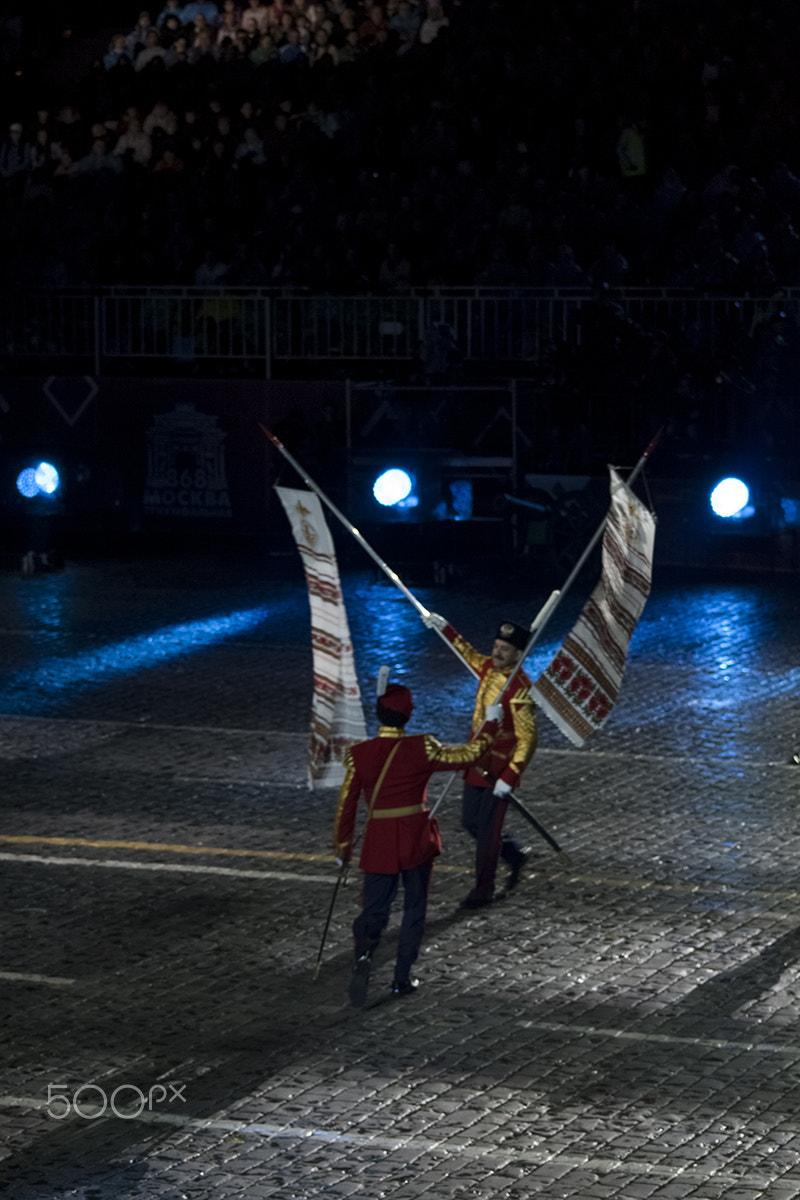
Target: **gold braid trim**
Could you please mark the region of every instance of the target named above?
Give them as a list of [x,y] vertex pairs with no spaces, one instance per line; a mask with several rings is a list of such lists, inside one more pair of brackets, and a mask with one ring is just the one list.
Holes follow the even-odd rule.
[[466,745],[459,745],[443,744],[431,735],[425,734],[425,751],[429,762],[436,762],[453,765],[470,765],[478,760],[492,744],[493,734],[483,734]]
[[348,848],[352,839],[352,834],[350,841],[339,841],[337,836],[345,805],[345,801],[352,787],[355,775],[355,766],[350,747],[345,752],[343,763],[345,770],[345,776],[339,792],[334,823],[334,847],[340,854]]
[[479,672],[490,656],[478,652],[473,646],[457,633],[454,633],[452,640],[453,645],[459,654],[470,667]]
[[473,733],[477,732],[484,723],[486,708],[495,702],[506,682],[507,676],[501,672],[491,668],[479,683],[472,721],[472,727]]
[[509,700],[516,739],[516,746],[509,764],[517,771],[520,776],[534,755],[538,742],[535,706],[526,687]]

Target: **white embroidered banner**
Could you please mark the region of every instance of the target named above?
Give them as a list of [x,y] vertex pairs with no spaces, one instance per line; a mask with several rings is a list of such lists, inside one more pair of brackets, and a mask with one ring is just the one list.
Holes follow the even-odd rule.
[[601,577],[574,627],[556,656],[531,689],[532,697],[566,737],[579,746],[606,721],[617,699],[631,637],[650,592],[655,526],[654,517],[611,468],[611,502],[603,539]]
[[310,788],[339,786],[344,778],[343,757],[350,745],[367,737],[345,606],[341,589],[334,544],[318,496],[314,492],[275,487],[288,516],[304,566],[310,602],[314,682],[308,766]]

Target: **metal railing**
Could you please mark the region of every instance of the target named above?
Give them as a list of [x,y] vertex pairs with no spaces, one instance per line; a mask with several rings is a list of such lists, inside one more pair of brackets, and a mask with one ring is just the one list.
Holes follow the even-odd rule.
[[[0,294],[0,351],[7,369],[34,370],[38,364],[58,371],[70,363],[94,374],[114,373],[124,363],[170,363],[174,368],[204,362],[235,365],[246,363],[262,377],[270,377],[278,363],[374,364],[378,361],[427,363],[448,349],[465,363],[533,364],[554,344],[581,345],[586,316],[599,301],[584,289],[437,288],[390,295],[332,295],[275,289],[109,288],[92,291],[65,289],[20,290]],[[621,289],[600,303],[613,304],[615,313],[649,333],[658,329],[691,338],[711,354],[755,336],[762,325],[782,319],[797,330],[800,289],[784,289],[770,296],[705,295],[678,288]]]

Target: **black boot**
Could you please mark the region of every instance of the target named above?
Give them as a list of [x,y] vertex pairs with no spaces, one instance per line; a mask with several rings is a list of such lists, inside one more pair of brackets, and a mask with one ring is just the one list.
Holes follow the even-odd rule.
[[357,1007],[363,1007],[365,1003],[367,994],[371,964],[370,956],[368,953],[357,958],[352,971],[348,988],[348,992],[351,1005]]
[[407,979],[403,980],[395,980],[392,985],[392,995],[397,996],[404,996],[414,993],[419,987],[421,982],[417,979]]
[[521,850],[518,855],[511,861],[509,874],[506,883],[506,890],[511,891],[518,885],[522,870],[529,857],[529,853]]

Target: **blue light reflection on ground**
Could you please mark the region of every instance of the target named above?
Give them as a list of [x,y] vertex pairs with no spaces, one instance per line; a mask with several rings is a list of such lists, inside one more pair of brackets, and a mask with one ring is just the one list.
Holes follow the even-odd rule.
[[731,707],[797,690],[800,679],[800,669],[776,662],[770,616],[770,601],[764,590],[747,586],[717,586],[676,591],[658,598],[657,604],[646,608],[631,643],[631,657],[643,661],[650,655],[669,656],[679,674],[682,667],[702,668],[702,674],[693,674],[691,694],[683,699],[685,704],[717,708]]
[[[380,665],[390,667],[390,679],[409,686],[414,697],[413,731],[425,729],[448,741],[461,742],[469,736],[477,683],[461,661],[438,636],[424,627],[416,611],[400,592],[379,582],[367,587],[346,580],[345,591],[368,732],[374,732],[375,683]],[[503,600],[498,607],[494,602],[429,588],[413,588],[419,601],[448,617],[463,636],[472,640],[478,651],[488,654],[497,625],[509,607]],[[542,638],[525,665],[533,679],[545,668],[560,644],[560,635]],[[530,621],[541,606],[541,598],[524,596],[511,603],[511,613]]]
[[[51,657],[40,662],[36,667],[13,676],[0,694],[0,709],[11,707],[22,708],[29,713],[39,708],[49,707],[79,688],[108,683],[113,678],[163,664],[167,661],[189,654],[253,629],[268,617],[270,609],[264,606],[169,626],[149,634],[143,634],[69,657]],[[19,704],[20,696],[24,696],[23,704]]]

